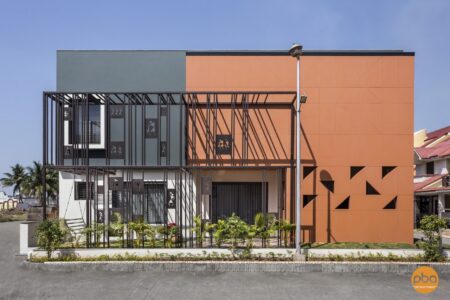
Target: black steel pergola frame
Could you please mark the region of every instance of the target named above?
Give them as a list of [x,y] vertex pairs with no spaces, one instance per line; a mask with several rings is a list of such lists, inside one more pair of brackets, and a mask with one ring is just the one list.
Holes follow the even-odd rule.
[[[95,199],[86,199],[86,225],[90,226],[91,218],[90,203],[98,201],[97,184],[99,178],[103,178],[103,183],[119,170],[124,180],[127,173],[129,183],[134,180],[133,173],[141,171],[143,180],[145,171],[157,170],[164,172],[164,181],[168,181],[168,172],[175,172],[175,185],[178,192],[176,218],[182,226],[187,213],[182,214],[182,205],[188,203],[193,214],[193,199],[188,199],[186,183],[194,181],[193,172],[200,170],[235,169],[256,170],[279,170],[284,179],[287,168],[291,173],[290,196],[291,202],[291,211],[293,206],[294,184],[293,170],[295,166],[294,155],[294,127],[296,92],[292,91],[220,91],[176,92],[43,92],[43,218],[46,218],[47,212],[46,169],[85,175],[87,190],[92,183],[95,187]],[[268,163],[264,160],[248,160],[249,131],[247,126],[249,109],[284,109],[290,111],[290,151],[288,159]],[[179,141],[184,141],[185,149],[180,148],[178,152],[178,164],[171,164],[170,151],[168,151],[165,165],[161,164],[160,149],[160,133],[157,139],[157,165],[146,165],[145,135],[143,129],[140,137],[137,137],[136,127],[137,109],[142,106],[141,113],[143,123],[147,106],[156,106],[159,120],[162,107],[179,106]],[[74,142],[71,147],[71,165],[66,164],[64,140],[64,109],[68,106],[72,107],[72,131],[68,134],[75,136],[75,112],[80,111],[82,120],[89,120],[89,108],[90,104],[105,105],[105,165],[90,165],[91,152],[88,126],[82,121],[81,127],[83,133],[80,142]],[[217,133],[217,113],[219,109],[231,109],[232,113],[231,132],[234,137],[235,125],[235,110],[242,110],[243,125],[242,159],[235,159],[233,149],[228,163],[224,164],[213,149],[214,138]],[[124,117],[124,143],[129,146],[123,165],[111,165],[109,150],[111,146],[111,129],[110,108],[115,105],[127,106],[128,118]],[[197,111],[206,110],[207,114],[201,121],[205,122],[206,134],[206,159],[204,163],[197,163],[194,158],[196,154],[195,141],[189,141],[189,137],[195,140],[197,128]],[[170,150],[170,139],[167,140],[170,133],[170,109],[167,109],[166,124],[166,145]],[[137,138],[141,138],[142,156],[140,163],[133,154],[137,153],[135,148]],[[103,187],[103,207],[110,204],[109,193]],[[167,226],[168,208],[164,207],[165,225]],[[193,246],[192,235],[190,241],[186,246]],[[279,200],[287,197],[279,194]],[[96,179],[91,183],[91,175]],[[287,99],[279,102],[280,98]],[[188,157],[190,152],[193,157]],[[97,218],[95,210],[94,218]],[[181,202],[188,200],[192,202]]]

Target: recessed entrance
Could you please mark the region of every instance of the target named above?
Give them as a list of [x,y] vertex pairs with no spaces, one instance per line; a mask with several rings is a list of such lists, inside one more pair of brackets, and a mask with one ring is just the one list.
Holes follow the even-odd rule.
[[234,213],[247,223],[254,223],[254,216],[259,212],[267,212],[267,203],[268,199],[267,195],[268,185],[266,182],[214,182],[212,188],[212,221],[216,223],[218,219],[222,219],[230,216]]

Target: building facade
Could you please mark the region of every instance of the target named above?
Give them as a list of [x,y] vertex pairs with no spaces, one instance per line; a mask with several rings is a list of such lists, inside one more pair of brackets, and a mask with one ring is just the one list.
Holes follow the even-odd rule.
[[302,204],[302,237],[305,242],[412,242],[413,218],[413,159],[410,153],[413,143],[414,53],[399,51],[305,51],[301,59],[300,91],[308,96],[308,102],[302,106],[301,129],[301,148],[302,178],[295,179],[295,115],[296,61],[285,51],[57,51],[57,91],[44,93],[44,164],[46,168],[58,170],[60,178],[59,216],[69,220],[81,219],[84,224],[109,223],[113,213],[120,213],[125,221],[141,218],[151,224],[177,224],[187,247],[194,247],[193,217],[198,216],[212,222],[235,213],[250,224],[257,212],[271,213],[278,218],[294,221],[295,180],[301,180]]
[[425,129],[418,131],[414,134],[414,149],[415,171],[414,183],[415,201],[415,215],[416,225],[423,215],[438,215],[441,217],[450,217],[450,177],[449,173],[450,167],[450,126],[448,126],[428,133]]

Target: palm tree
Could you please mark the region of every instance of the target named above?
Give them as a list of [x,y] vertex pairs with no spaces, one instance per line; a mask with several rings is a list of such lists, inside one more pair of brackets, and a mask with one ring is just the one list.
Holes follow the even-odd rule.
[[[33,167],[27,167],[27,175],[23,185],[23,189],[24,193],[30,196],[36,197],[42,203],[44,197],[43,192],[43,186],[42,182],[43,176],[43,169],[42,164],[36,161],[33,161]],[[46,169],[46,192],[48,197],[56,197],[58,190],[58,174],[55,170]]]
[[6,187],[13,187],[13,194],[19,193],[19,201],[22,202],[22,186],[27,177],[23,166],[19,164],[15,164],[14,166],[11,166],[11,173],[4,173],[4,177],[0,179],[1,184]]

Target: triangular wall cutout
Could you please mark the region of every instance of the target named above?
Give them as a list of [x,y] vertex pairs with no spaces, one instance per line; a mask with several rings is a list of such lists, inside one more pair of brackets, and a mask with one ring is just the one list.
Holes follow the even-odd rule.
[[350,179],[352,178],[364,168],[364,166],[351,166],[350,169]]
[[330,191],[334,193],[334,181],[330,180],[322,180],[321,183]]
[[383,178],[397,167],[395,166],[382,166],[382,178]]
[[307,204],[315,199],[317,195],[303,195],[303,206],[304,208]]
[[396,209],[396,206],[397,196],[393,198],[383,209]]
[[380,194],[370,183],[366,181],[366,194],[369,195],[378,195]]
[[314,171],[317,167],[318,166],[304,166],[303,169],[303,178],[307,177],[308,175]]
[[339,204],[336,208],[337,209],[349,209],[349,206],[350,196],[349,196]]

